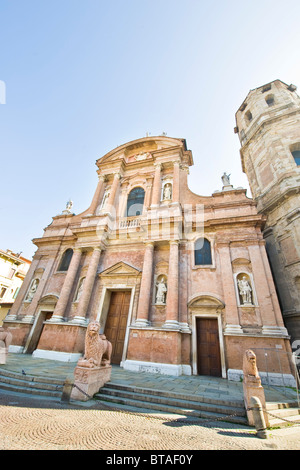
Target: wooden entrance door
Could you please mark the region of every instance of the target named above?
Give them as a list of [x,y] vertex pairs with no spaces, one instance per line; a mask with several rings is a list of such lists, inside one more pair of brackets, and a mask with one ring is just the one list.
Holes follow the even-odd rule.
[[218,325],[218,319],[201,318],[197,318],[196,321],[197,345],[197,366],[199,375],[217,376],[221,376],[221,364],[219,340]]
[[111,297],[109,309],[104,333],[109,341],[112,343],[112,353],[111,364],[120,364],[122,357],[124,342],[126,331],[127,321],[130,302],[131,295],[131,291],[117,291],[111,293]]

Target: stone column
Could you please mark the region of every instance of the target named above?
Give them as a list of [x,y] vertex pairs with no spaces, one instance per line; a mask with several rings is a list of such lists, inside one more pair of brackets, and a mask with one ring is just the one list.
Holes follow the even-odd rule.
[[155,165],[154,163],[155,169],[155,173],[153,185],[152,199],[151,206],[155,206],[159,205],[161,197],[161,165],[160,163],[156,163]]
[[151,295],[151,288],[153,277],[153,266],[154,246],[154,242],[147,242],[145,251],[141,283],[137,316],[136,320],[135,325],[139,327],[144,327],[149,325],[148,317]]
[[77,308],[77,315],[73,318],[72,323],[86,324],[86,315],[88,308],[92,291],[94,284],[96,276],[101,253],[101,247],[95,247],[90,261],[86,277],[84,283],[83,287],[83,291],[80,297]]
[[111,212],[112,208],[114,207],[116,194],[117,190],[119,185],[120,175],[119,173],[115,173],[108,200],[107,201],[106,207],[108,212]]
[[53,314],[49,322],[56,322],[63,321],[64,314],[66,309],[73,286],[80,262],[82,253],[80,248],[74,248],[72,258],[68,269],[62,289],[57,303]]
[[92,201],[91,205],[89,209],[89,213],[93,215],[94,215],[97,209],[100,204],[100,198],[102,194],[103,186],[105,180],[105,176],[101,175],[100,174],[98,184]]
[[169,266],[168,281],[167,289],[166,312],[166,319],[163,328],[172,328],[179,329],[178,312],[178,303],[179,297],[178,293],[179,285],[179,242],[176,240],[171,240],[170,243]]
[[238,312],[236,294],[233,275],[231,262],[229,242],[219,243],[218,244],[218,248],[220,259],[222,280],[223,286],[224,299],[226,312],[226,322],[225,333],[230,334],[242,334],[243,332],[240,322]]
[[180,176],[180,162],[178,161],[174,161],[173,180],[172,203],[173,202],[174,202],[178,203],[179,201],[180,194],[179,193],[179,186],[180,180],[179,182]]

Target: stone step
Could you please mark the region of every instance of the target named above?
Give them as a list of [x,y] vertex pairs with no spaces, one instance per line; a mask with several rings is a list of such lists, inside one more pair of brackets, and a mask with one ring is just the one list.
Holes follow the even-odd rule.
[[45,396],[60,397],[62,393],[63,385],[64,381],[59,379],[43,377],[38,377],[30,375],[25,375],[1,369],[0,370],[0,389],[16,392],[23,393],[41,395]]
[[140,408],[145,410],[183,415],[189,417],[206,419],[210,421],[222,420],[242,424],[247,424],[245,409],[240,406],[235,407],[230,405],[215,403],[210,398],[210,403],[180,398],[175,393],[163,392],[160,394],[152,389],[142,389],[143,393],[141,393],[141,388],[135,387],[123,386],[114,384],[106,384],[94,397],[95,399],[102,400],[118,405]]
[[280,426],[281,427],[295,424],[300,423],[300,409],[298,408],[288,408],[284,409],[280,408],[282,409],[271,410],[267,410],[268,412],[269,421],[270,427]]
[[171,390],[166,391],[150,388],[141,387],[129,385],[125,385],[112,382],[107,382],[103,388],[117,390],[127,391],[132,393],[145,394],[163,397],[180,399],[190,401],[205,403],[211,403],[221,405],[236,407],[242,408],[244,411],[244,401],[239,397],[235,397],[231,396],[227,399],[221,399],[208,394],[192,394],[176,392],[170,391]]

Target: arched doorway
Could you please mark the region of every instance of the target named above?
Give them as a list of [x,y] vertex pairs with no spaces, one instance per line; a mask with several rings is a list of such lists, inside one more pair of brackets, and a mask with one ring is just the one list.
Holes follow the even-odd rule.
[[58,296],[54,295],[47,295],[41,298],[39,302],[39,308],[38,312],[35,317],[34,322],[31,329],[26,342],[23,352],[29,354],[33,353],[38,346],[39,341],[42,335],[43,330],[44,326],[44,322],[48,320],[52,317],[54,309],[58,299]]

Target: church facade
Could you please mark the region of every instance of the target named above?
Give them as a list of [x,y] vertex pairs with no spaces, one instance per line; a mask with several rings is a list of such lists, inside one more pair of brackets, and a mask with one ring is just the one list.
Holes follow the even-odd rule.
[[128,370],[177,375],[209,375],[238,380],[242,373],[242,356],[248,348],[262,351],[266,348],[287,353],[280,365],[270,355],[269,372],[292,377],[288,359],[290,351],[289,336],[284,324],[268,260],[262,231],[265,224],[265,216],[258,212],[254,200],[247,197],[245,189],[233,187],[227,175],[222,175],[222,186],[210,196],[199,196],[188,188],[188,173],[194,159],[184,140],[165,136],[150,136],[130,142],[118,147],[97,160],[98,183],[90,207],[81,214],[73,215],[71,202],[62,214],[55,216],[41,238],[34,239],[37,249],[30,268],[15,303],[4,322],[14,335],[10,351],[58,360],[77,361],[83,352],[86,327],[90,320],[97,320],[113,347],[112,362]]

